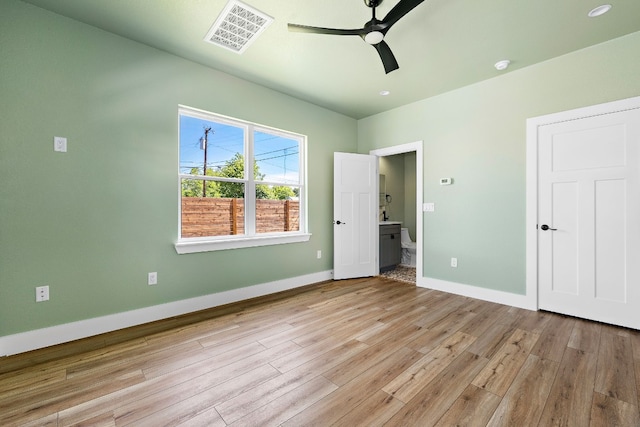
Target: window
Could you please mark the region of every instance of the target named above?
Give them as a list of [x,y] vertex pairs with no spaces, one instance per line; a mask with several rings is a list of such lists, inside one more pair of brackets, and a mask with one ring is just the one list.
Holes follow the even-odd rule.
[[305,171],[306,165],[306,138],[301,135],[262,126],[182,106],[179,109],[179,142],[180,216],[179,239],[175,246],[178,253],[186,253],[307,241],[310,236],[307,232]]

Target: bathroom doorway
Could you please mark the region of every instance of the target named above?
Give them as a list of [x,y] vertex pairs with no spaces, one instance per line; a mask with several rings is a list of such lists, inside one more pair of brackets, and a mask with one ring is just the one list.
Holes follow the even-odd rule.
[[422,201],[422,170],[422,141],[406,144],[371,151],[370,153],[379,157],[379,173],[383,176],[384,188],[380,187],[380,221],[386,220],[402,223],[401,227],[407,229],[411,240],[415,242],[414,267],[404,264],[409,264],[406,250],[402,262],[396,269],[385,272],[385,276],[419,285],[422,274],[422,217],[421,213]]

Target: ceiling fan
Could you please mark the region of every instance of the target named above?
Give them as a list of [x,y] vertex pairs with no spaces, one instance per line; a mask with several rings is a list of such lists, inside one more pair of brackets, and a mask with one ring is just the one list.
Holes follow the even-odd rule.
[[373,46],[378,52],[383,64],[386,74],[399,68],[398,64],[388,44],[384,41],[384,37],[391,27],[400,19],[425,0],[400,0],[381,21],[376,18],[376,7],[380,5],[383,0],[364,0],[365,6],[372,8],[372,19],[363,25],[365,27],[358,29],[339,29],[316,27],[289,23],[288,26],[289,31],[336,35],[358,35],[367,43]]

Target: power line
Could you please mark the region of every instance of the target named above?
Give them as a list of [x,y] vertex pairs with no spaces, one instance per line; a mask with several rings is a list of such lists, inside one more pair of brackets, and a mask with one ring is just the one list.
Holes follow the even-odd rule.
[[256,159],[256,161],[260,162],[268,160],[280,158],[287,157],[293,155],[298,154],[298,152],[295,152],[295,153],[279,155],[280,156],[274,156],[262,159]]
[[298,148],[298,144],[287,147],[275,150],[263,152],[255,155],[258,156],[259,156],[273,153],[281,151],[285,151],[286,154],[286,150],[292,149],[294,148]]
[[[256,158],[254,157],[256,162],[264,162],[269,164],[275,167],[281,167],[275,164],[266,162],[268,160],[276,159],[286,157],[297,155],[300,152],[296,151],[295,152],[287,153],[281,155],[264,158]],[[275,150],[268,152],[258,154],[260,155],[264,155],[277,152],[282,151],[293,148],[298,148],[295,146],[291,147],[285,148],[283,149]],[[222,160],[217,161],[209,162],[210,165],[217,165],[215,164],[221,165],[226,164],[230,159]],[[182,167],[189,167],[183,164],[186,162],[190,162],[192,164],[197,166],[203,164],[201,162],[190,160],[181,163]]]

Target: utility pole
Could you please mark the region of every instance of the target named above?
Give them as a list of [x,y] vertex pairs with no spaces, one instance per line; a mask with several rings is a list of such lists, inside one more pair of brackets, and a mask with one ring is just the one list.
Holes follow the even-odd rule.
[[[205,127],[204,130],[204,137],[200,139],[201,145],[201,149],[204,150],[203,176],[206,176],[207,168],[207,159],[208,137],[208,133],[212,131],[212,127]],[[203,180],[203,197],[206,197],[206,180]]]
[[283,161],[284,177],[284,182],[287,182],[287,169],[286,164],[287,156],[288,156],[287,152],[289,148],[287,147],[288,148],[284,148],[284,157]]

